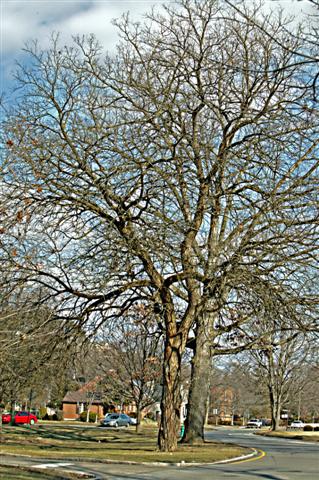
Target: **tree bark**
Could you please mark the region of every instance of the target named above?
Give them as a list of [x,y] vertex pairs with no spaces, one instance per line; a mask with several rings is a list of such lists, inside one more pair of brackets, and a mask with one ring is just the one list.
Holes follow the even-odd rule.
[[180,408],[181,404],[180,385],[181,363],[181,357],[183,349],[182,341],[179,336],[172,337],[168,337],[165,342],[164,353],[163,380],[163,389],[161,403],[161,420],[158,437],[158,447],[160,451],[174,452],[177,448],[178,435],[180,424]]
[[15,407],[15,400],[14,402],[11,398],[10,405],[10,412],[11,416],[10,423],[11,426],[14,425],[14,416],[15,410],[14,405]]
[[141,424],[142,414],[140,405],[138,403],[136,413],[136,422],[137,420],[136,427],[136,433],[140,433],[141,429]]
[[279,429],[280,423],[281,401],[281,398],[272,389],[270,385],[269,387],[269,394],[271,409],[271,428],[273,431],[277,431]]
[[280,415],[277,411],[275,406],[273,406],[273,407],[271,410],[272,415],[271,416],[271,428],[273,431],[277,431],[279,427]]
[[204,429],[207,410],[207,402],[210,391],[211,363],[212,354],[211,349],[211,318],[209,314],[204,314],[198,323],[196,331],[196,341],[192,363],[191,379],[186,420],[185,423],[185,430],[182,443],[196,444],[204,442]]

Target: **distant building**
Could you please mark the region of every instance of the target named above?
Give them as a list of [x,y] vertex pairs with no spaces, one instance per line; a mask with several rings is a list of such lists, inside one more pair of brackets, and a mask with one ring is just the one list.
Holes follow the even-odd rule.
[[233,388],[229,387],[213,386],[211,389],[210,402],[209,406],[208,419],[209,423],[216,424],[227,424],[232,425],[234,420],[235,412],[235,394]]
[[97,387],[99,380],[98,376],[97,378],[87,383],[77,390],[67,392],[62,401],[62,411],[64,420],[76,420],[80,418],[81,413],[88,410],[92,413],[97,414],[97,419],[102,419],[107,412],[122,412],[133,416],[136,412],[136,408],[135,403],[119,405],[115,403],[113,404],[108,404],[104,401],[103,394]]
[[79,418],[81,413],[89,408],[91,412],[97,414],[98,419],[104,417],[104,412],[103,403],[97,394],[93,396],[88,394],[88,391],[82,388],[76,391],[69,391],[63,399],[62,404],[63,420],[75,420]]

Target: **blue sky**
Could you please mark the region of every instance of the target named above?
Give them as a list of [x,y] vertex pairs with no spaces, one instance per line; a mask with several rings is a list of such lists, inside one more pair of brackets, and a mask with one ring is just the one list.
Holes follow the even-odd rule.
[[152,5],[161,5],[163,0],[1,0],[1,13],[0,17],[1,29],[1,91],[7,91],[13,84],[13,78],[12,74],[15,69],[15,62],[24,60],[23,46],[29,39],[38,39],[43,48],[49,44],[50,35],[53,31],[61,33],[61,39],[66,43],[70,42],[72,35],[94,33],[107,50],[112,50],[117,42],[116,28],[112,24],[112,19],[120,17],[125,12],[130,11],[133,18],[141,19],[143,14],[151,9]]
[[[126,11],[130,11],[133,18],[142,18],[143,13],[148,12],[153,5],[161,5],[164,0],[1,0],[0,24],[1,22],[1,73],[1,83],[0,88],[1,92],[10,90],[13,85],[13,74],[16,60],[23,61],[24,57],[22,49],[26,41],[30,39],[38,39],[42,47],[48,45],[51,31],[60,32],[62,40],[66,43],[70,42],[72,35],[94,33],[100,42],[104,45],[106,50],[112,50],[117,42],[117,33],[115,28],[112,24],[112,19],[117,18]],[[299,17],[301,11],[310,11],[310,3],[306,0],[301,1],[293,0],[272,1],[266,0],[263,4],[279,4],[284,7],[287,13],[292,13]],[[166,2],[174,3],[174,0],[166,0]]]

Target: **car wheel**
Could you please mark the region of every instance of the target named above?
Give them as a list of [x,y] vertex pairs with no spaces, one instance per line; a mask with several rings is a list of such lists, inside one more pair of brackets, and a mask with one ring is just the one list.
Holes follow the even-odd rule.
[[115,429],[116,428],[118,427],[118,423],[116,421],[114,424]]
[[129,423],[128,422],[125,426],[127,429],[129,427]]
[[29,423],[31,424],[29,425],[33,425],[35,423],[34,419],[31,419]]

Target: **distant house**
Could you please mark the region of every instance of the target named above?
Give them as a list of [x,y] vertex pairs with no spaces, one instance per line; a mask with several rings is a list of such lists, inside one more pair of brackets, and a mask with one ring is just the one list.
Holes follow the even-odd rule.
[[92,395],[90,391],[89,393],[84,387],[76,391],[68,391],[62,402],[63,420],[74,420],[78,419],[83,411],[87,411],[88,407],[92,413],[96,413],[98,418],[102,418],[104,416],[104,412],[103,403],[97,394]]
[[92,413],[97,414],[97,418],[100,419],[104,417],[105,413],[110,412],[122,412],[133,416],[136,412],[136,407],[134,403],[128,404],[122,404],[120,405],[115,402],[111,404],[106,404],[103,400],[103,395],[99,389],[98,385],[101,378],[97,377],[95,379],[85,384],[79,389],[75,391],[71,391],[67,392],[63,399],[62,404],[63,420],[76,420],[80,417],[81,413],[88,410]]
[[219,423],[229,424],[231,425],[233,424],[235,409],[235,396],[233,388],[229,387],[222,387],[214,386],[211,388],[210,403],[209,408],[208,419],[209,423],[213,423],[217,425]]

